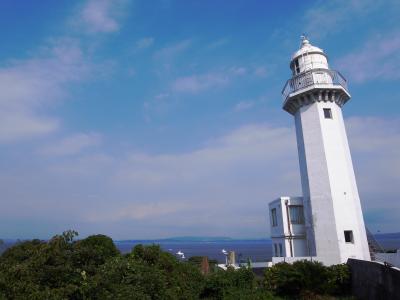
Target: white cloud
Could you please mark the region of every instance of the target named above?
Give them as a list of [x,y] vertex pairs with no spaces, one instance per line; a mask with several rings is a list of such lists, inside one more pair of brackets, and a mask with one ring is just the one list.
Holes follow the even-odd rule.
[[229,42],[229,39],[227,38],[222,38],[220,39],[215,41],[211,43],[206,47],[209,49],[214,49],[219,48],[225,45]]
[[395,32],[371,38],[359,49],[353,50],[353,52],[341,58],[336,61],[337,68],[344,72],[350,79],[356,82],[364,82],[375,79],[392,80],[396,80],[400,79],[400,31]]
[[102,222],[106,221],[111,222],[117,222],[123,220],[145,220],[151,218],[158,218],[162,216],[168,216],[166,215],[176,214],[188,208],[188,204],[178,203],[174,203],[172,206],[171,203],[153,202],[154,203],[137,204],[133,205],[117,210],[108,211],[103,214],[99,214],[94,211],[90,212],[87,217],[89,222]]
[[[32,158],[25,158],[10,169],[4,168],[0,169],[0,189],[2,193],[2,207],[0,219],[11,218],[10,225],[16,222],[30,224],[24,209],[29,206],[30,215],[52,227],[76,228],[82,235],[101,232],[117,238],[151,238],[181,235],[221,235],[239,237],[267,237],[269,233],[267,203],[280,195],[301,195],[298,161],[294,128],[276,127],[264,123],[244,126],[208,142],[204,146],[194,150],[181,153],[142,153],[134,151],[129,154],[108,155],[87,153],[44,163],[38,162],[32,163]],[[365,118],[358,117],[346,120],[359,190],[367,222],[372,230],[393,231],[398,218],[399,202],[394,200],[399,195],[400,167],[400,123],[399,119]],[[50,219],[52,215],[63,216],[55,220]],[[383,213],[384,218],[376,217]]]
[[229,70],[231,71],[233,75],[237,76],[241,76],[246,74],[247,73],[247,69],[244,67],[233,67]]
[[137,41],[135,47],[140,50],[141,49],[145,49],[151,47],[154,43],[154,38],[152,37],[146,37]]
[[0,113],[0,143],[8,143],[27,138],[30,138],[50,133],[56,130],[59,126],[59,121],[53,118],[46,117],[42,117],[38,115],[33,115],[28,112],[16,112],[14,111],[9,114],[5,112]]
[[173,91],[180,92],[184,92],[195,93],[219,87],[223,87],[233,80],[245,76],[248,72],[248,68],[241,66],[234,66],[232,67],[226,67],[220,70],[206,73],[202,74],[196,74],[188,76],[179,77],[172,83],[171,87]]
[[51,155],[60,156],[69,155],[73,155],[81,153],[85,149],[100,145],[101,141],[101,135],[92,133],[90,134],[78,133],[55,142],[44,147],[39,152],[44,155]]
[[206,90],[212,88],[223,86],[227,84],[229,80],[228,76],[221,73],[207,73],[207,74],[187,76],[185,77],[181,77],[175,80],[172,85],[172,89],[177,92],[184,92],[195,93]]
[[161,59],[168,60],[172,59],[177,55],[188,49],[191,46],[192,42],[190,39],[186,39],[178,42],[174,44],[169,45],[163,48],[162,48],[155,52],[154,57],[157,59]]
[[393,199],[397,199],[400,192],[400,188],[398,184],[400,181],[400,147],[400,119],[396,119],[371,117],[354,117],[346,120],[346,126],[348,130],[349,142],[354,162],[356,176],[361,199],[367,223],[374,232],[379,229],[383,232],[399,231],[396,227],[398,215],[400,208],[400,202]]
[[254,101],[242,101],[238,103],[237,103],[234,108],[234,110],[238,112],[250,109],[255,105]]
[[127,2],[126,0],[88,0],[81,9],[81,10],[77,17],[75,18],[74,23],[85,31],[89,33],[109,33],[117,31],[120,29],[119,19],[123,11],[126,6]]
[[[310,9],[304,14],[304,21],[305,25],[304,27],[305,33],[311,37],[311,39],[316,39],[323,38],[332,33],[340,31],[347,26],[351,26],[351,24],[357,17],[362,16],[364,17],[373,11],[384,5],[385,1],[363,0],[335,0],[331,1],[319,1]],[[389,4],[389,2],[385,4]]]
[[54,42],[48,47],[44,49],[42,54],[36,57],[24,60],[15,60],[10,62],[0,70],[0,142],[10,142],[33,136],[49,133],[57,129],[59,121],[54,118],[53,119],[38,112],[45,106],[51,105],[51,103],[64,97],[66,93],[64,87],[68,83],[80,80],[87,77],[90,71],[90,66],[85,60],[81,49],[75,40],[67,39],[61,39]]
[[160,100],[167,98],[170,96],[169,93],[161,93],[157,95],[156,94],[155,99]]
[[264,66],[258,66],[260,67],[256,67],[254,71],[254,74],[259,77],[266,77],[268,74],[268,69]]
[[[122,213],[123,209],[108,210],[114,221],[129,219],[141,219],[143,223],[158,224],[173,231],[177,230],[173,223],[179,223],[182,228],[175,232],[168,231],[170,235],[179,234],[207,234],[211,229],[214,234],[245,236],[267,236],[269,231],[266,209],[268,202],[280,195],[301,195],[295,134],[293,128],[273,127],[267,124],[255,124],[240,128],[208,143],[203,147],[194,151],[180,154],[161,154],[157,155],[134,153],[122,161],[111,177],[114,190],[124,190],[127,195],[133,193],[138,209],[135,213],[135,205],[126,203],[127,214]],[[359,117],[346,120],[361,198],[366,216],[379,215],[383,210],[386,219],[371,220],[368,216],[367,223],[373,229],[378,228],[384,231],[397,230],[392,225],[396,223],[397,215],[390,212],[400,210],[400,204],[394,200],[400,192],[398,185],[400,178],[400,154],[397,150],[400,146],[400,119],[363,118]],[[106,221],[105,212],[99,211],[99,223],[102,215]],[[153,206],[156,208],[152,217],[151,209]],[[157,231],[151,234],[161,234]],[[186,227],[191,229],[185,232]]]

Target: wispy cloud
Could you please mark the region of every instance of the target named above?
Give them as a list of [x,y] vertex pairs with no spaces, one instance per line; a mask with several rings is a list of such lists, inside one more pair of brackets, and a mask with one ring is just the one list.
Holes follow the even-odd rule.
[[192,42],[190,39],[186,39],[178,42],[174,44],[171,44],[165,47],[160,49],[155,52],[154,57],[157,59],[166,59],[168,60],[173,58],[177,55],[188,49],[191,46]]
[[250,109],[255,105],[254,101],[241,101],[235,105],[234,110],[237,112],[244,111]]
[[202,74],[196,74],[177,78],[172,84],[172,90],[176,92],[181,92],[196,93],[214,88],[226,86],[229,82],[235,78],[243,76],[247,74],[247,68],[240,66],[241,67],[235,66],[234,67],[224,68],[223,70],[215,71],[210,72]]
[[396,80],[400,78],[400,31],[396,31],[396,32],[374,37],[369,40],[360,48],[353,50],[353,52],[344,56],[336,61],[337,68],[341,70],[352,80],[360,83],[375,79],[384,80]]
[[211,43],[207,46],[207,49],[214,49],[219,48],[225,45],[229,42],[229,39],[227,38],[222,38],[220,39],[215,41]]
[[254,69],[254,75],[255,75],[259,77],[264,77],[268,76],[268,71],[267,67],[263,66],[259,66]]
[[[305,24],[304,29],[305,33],[313,39],[318,39],[323,38],[333,33],[341,31],[344,27],[349,26],[349,23],[359,16],[365,16],[387,3],[382,1],[366,0],[334,0],[332,1],[319,1],[304,14],[304,22]],[[388,1],[388,4],[393,1]]]
[[230,72],[234,75],[238,76],[245,75],[247,73],[247,69],[244,67],[232,67],[231,69],[230,67]]
[[135,47],[138,50],[145,49],[151,47],[154,43],[155,39],[152,37],[146,37],[142,38],[136,42]]
[[39,112],[44,106],[49,105],[53,102],[64,97],[66,93],[64,88],[65,84],[84,79],[89,75],[91,69],[90,65],[85,59],[79,44],[76,40],[66,39],[61,39],[54,42],[45,49],[42,54],[32,58],[24,60],[18,60],[10,61],[7,66],[0,69],[0,142],[8,142],[43,134],[54,131],[58,126],[59,121],[53,118],[46,116]]
[[74,18],[74,23],[86,32],[89,33],[109,33],[117,31],[120,29],[120,25],[119,20],[128,2],[127,0],[88,0],[82,7],[78,15]]
[[175,80],[172,85],[172,89],[177,92],[184,92],[195,93],[206,90],[212,88],[223,86],[227,84],[229,80],[227,76],[222,74],[214,73],[207,73],[209,74],[196,75],[181,77]]
[[[34,55],[26,59],[10,60],[0,68],[0,143],[11,142],[55,132],[61,122],[57,118],[46,115],[44,108],[52,105],[56,101],[68,97],[68,85],[74,82],[79,82],[88,78],[94,69],[99,70],[98,74],[102,74],[103,66],[92,64],[79,38],[72,38],[65,36],[51,38],[36,51]],[[80,12],[73,17],[74,22],[82,31],[90,33],[103,32],[112,32],[119,29],[118,20],[122,13],[121,9],[125,7],[128,1],[124,0],[111,1],[107,0],[87,0],[80,8]]]
[[14,111],[9,114],[5,112],[0,113],[0,143],[6,143],[15,142],[15,141],[34,137],[39,136],[53,132],[59,127],[59,121],[54,118],[42,116],[32,113],[20,111]]
[[396,118],[358,117],[354,117],[346,120],[346,126],[348,129],[349,141],[354,161],[356,176],[365,215],[369,217],[365,221],[374,231],[378,229],[383,231],[389,232],[394,229],[392,224],[397,224],[398,212],[400,209],[400,201],[393,201],[400,192],[398,182],[400,182],[400,152],[396,149],[400,149],[400,119]]
[[160,93],[161,94],[157,94],[155,97],[155,99],[160,100],[164,99],[169,97],[171,95],[168,93]]
[[85,149],[100,145],[101,141],[101,135],[92,133],[91,134],[79,133],[73,135],[54,142],[42,148],[39,152],[44,155],[61,156],[69,155],[73,155],[81,153]]
[[188,208],[188,205],[184,203],[175,203],[155,202],[151,202],[153,203],[137,204],[133,205],[129,207],[125,207],[121,209],[112,209],[106,212],[100,214],[96,211],[92,211],[88,213],[87,218],[89,222],[118,222],[122,220],[127,221],[137,220],[141,221],[152,218],[158,218],[162,216],[167,216],[172,214],[176,214],[183,211]]

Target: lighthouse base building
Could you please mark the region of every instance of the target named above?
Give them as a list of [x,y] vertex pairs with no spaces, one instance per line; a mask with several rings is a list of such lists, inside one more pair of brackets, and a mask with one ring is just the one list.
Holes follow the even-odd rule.
[[301,259],[313,259],[328,265],[344,263],[350,258],[370,260],[370,255],[360,201],[341,108],[350,98],[346,81],[340,73],[329,69],[327,55],[319,48],[311,45],[307,39],[303,38],[301,48],[293,55],[290,65],[292,72],[292,78],[288,80],[283,90],[283,109],[294,116],[303,196],[299,197],[281,197],[269,203],[269,209],[273,255],[273,263],[283,261],[290,262]]

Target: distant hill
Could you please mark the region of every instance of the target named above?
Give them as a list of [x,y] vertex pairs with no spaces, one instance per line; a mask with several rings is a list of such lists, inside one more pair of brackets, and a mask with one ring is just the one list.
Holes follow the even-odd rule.
[[229,241],[233,240],[232,238],[228,237],[204,237],[188,236],[185,236],[181,237],[175,237],[163,239],[165,241],[169,241],[190,242],[205,242],[224,241]]
[[140,240],[118,240],[114,242],[119,243],[125,243],[142,241],[145,242],[216,242],[227,241],[231,241],[236,240],[229,237],[207,237],[187,236],[184,236],[180,237],[174,237],[162,239],[158,239]]
[[400,239],[400,232],[395,232],[397,233],[384,233],[374,234],[374,237],[377,239]]

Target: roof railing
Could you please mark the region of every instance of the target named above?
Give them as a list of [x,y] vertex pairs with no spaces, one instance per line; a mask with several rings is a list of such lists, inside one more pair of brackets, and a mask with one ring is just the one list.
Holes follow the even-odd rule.
[[320,69],[312,69],[299,74],[292,78],[287,81],[282,91],[283,100],[285,101],[289,96],[289,95],[307,87],[314,86],[318,87],[319,86],[334,85],[338,85],[342,87],[347,91],[347,82],[345,78],[337,71],[326,69],[318,68]]

